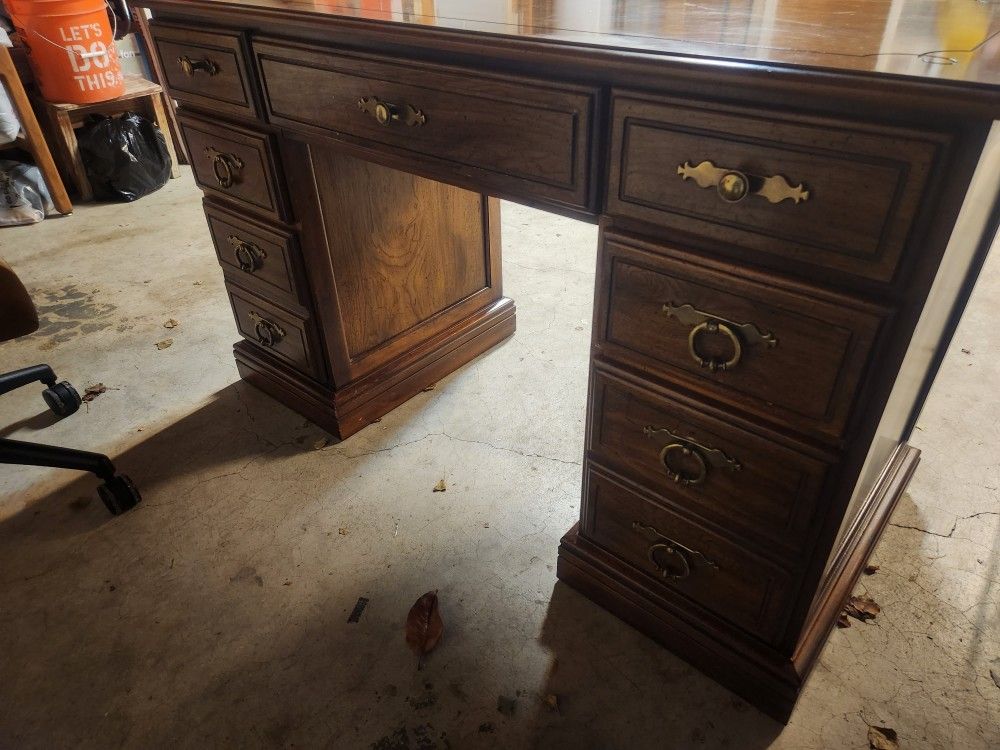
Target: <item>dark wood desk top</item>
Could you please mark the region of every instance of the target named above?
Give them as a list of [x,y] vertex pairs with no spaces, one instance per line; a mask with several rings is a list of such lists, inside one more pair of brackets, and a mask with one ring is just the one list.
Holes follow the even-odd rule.
[[703,0],[449,0],[152,0],[151,5],[179,11],[185,6],[240,13],[241,17],[275,18],[308,17],[313,24],[348,19],[375,23],[409,25],[440,30],[652,54],[720,58],[759,65],[808,67],[831,71],[852,71],[951,81],[974,85],[1000,86],[1000,3],[991,0]]

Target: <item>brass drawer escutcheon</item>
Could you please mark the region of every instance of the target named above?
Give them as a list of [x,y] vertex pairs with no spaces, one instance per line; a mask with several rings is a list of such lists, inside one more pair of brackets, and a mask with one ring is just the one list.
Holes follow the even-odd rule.
[[380,125],[388,126],[395,122],[401,122],[409,126],[422,126],[426,121],[426,117],[422,111],[408,104],[396,105],[380,100],[376,97],[361,97],[357,103],[359,109],[375,118]]
[[251,311],[247,314],[254,323],[254,329],[258,342],[265,347],[272,347],[277,344],[285,337],[286,333],[284,329],[272,320],[263,317],[254,311]]
[[739,202],[748,195],[758,195],[775,204],[790,199],[796,204],[809,200],[810,192],[801,183],[793,187],[784,176],[778,175],[765,177],[745,173],[739,170],[717,167],[710,161],[705,160],[694,167],[689,161],[677,167],[677,173],[684,180],[693,179],[700,188],[716,187],[718,193],[722,200],[731,203]]
[[[709,559],[702,553],[684,546],[658,532],[654,527],[645,525],[636,521],[631,525],[634,530],[652,542],[647,551],[648,560],[662,577],[674,580],[681,580],[690,576],[696,568],[706,568],[718,570],[718,565]],[[671,563],[676,564],[678,568],[672,568],[661,563],[658,557],[658,553],[663,553],[669,557]]]
[[[668,303],[662,306],[662,313],[669,317],[675,318],[683,324],[694,326],[688,336],[689,352],[694,361],[713,372],[730,370],[739,364],[742,357],[744,344],[749,345],[763,344],[769,348],[777,347],[778,341],[772,333],[760,330],[754,323],[739,323],[697,310],[691,304],[675,305]],[[697,343],[700,336],[706,334],[720,334],[729,339],[733,352],[728,360],[710,357],[704,357],[699,353]]]
[[218,74],[221,69],[218,63],[208,57],[198,60],[193,60],[186,55],[177,58],[177,62],[186,76],[193,77],[196,73],[200,71],[205,73],[209,76],[214,76]]
[[229,235],[227,238],[233,250],[235,260],[240,269],[251,274],[260,269],[263,265],[263,261],[267,256],[266,252],[254,243],[243,240],[234,235]]
[[212,146],[207,146],[204,151],[212,160],[213,170],[217,181],[220,187],[225,188],[231,188],[235,182],[238,172],[243,169],[245,165],[242,159],[233,154],[222,152]]
[[[687,485],[699,485],[705,482],[710,468],[716,468],[735,472],[742,469],[740,462],[718,449],[699,444],[690,437],[684,437],[666,428],[657,428],[647,425],[642,432],[649,438],[664,436],[670,442],[660,451],[660,460],[669,478],[676,483]],[[685,474],[671,466],[670,459],[673,454],[693,458],[699,467],[696,474]]]

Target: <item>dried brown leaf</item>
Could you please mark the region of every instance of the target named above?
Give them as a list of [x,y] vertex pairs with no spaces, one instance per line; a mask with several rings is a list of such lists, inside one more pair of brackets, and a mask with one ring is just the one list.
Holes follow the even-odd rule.
[[437,646],[443,634],[444,625],[440,613],[437,590],[423,594],[411,608],[406,619],[406,629],[405,634],[406,642],[418,657],[418,670],[422,665],[423,657]]
[[168,338],[158,342],[157,341],[155,345],[158,350],[162,350],[170,347],[173,343],[173,338]]
[[344,536],[348,535],[348,529],[342,527],[338,529],[338,531],[339,535],[343,535]]
[[995,685],[1000,689],[1000,673],[990,668],[989,672],[992,679]]
[[869,725],[867,736],[870,750],[898,750],[899,746],[897,732],[891,728],[874,726]]
[[870,564],[865,566],[863,573],[868,576],[873,575],[879,571],[880,567],[879,565]]
[[558,696],[554,694],[549,694],[544,697],[542,701],[545,706],[551,711],[557,712],[559,709],[559,705]]
[[320,438],[313,443],[313,450],[320,450],[328,445],[328,440],[325,438]]
[[844,613],[863,622],[874,618],[879,614],[881,610],[878,604],[869,597],[852,595],[848,600],[844,609]]
[[107,390],[103,383],[98,383],[86,387],[81,401],[90,403],[100,395],[106,392]]
[[447,488],[446,484],[444,479],[441,479],[433,488],[432,492],[445,492]]
[[171,329],[175,328],[178,324],[177,320],[171,318],[164,322],[163,325],[164,328]]
[[848,616],[845,612],[841,612],[838,617],[836,624],[838,628],[850,628],[851,626],[850,620]]

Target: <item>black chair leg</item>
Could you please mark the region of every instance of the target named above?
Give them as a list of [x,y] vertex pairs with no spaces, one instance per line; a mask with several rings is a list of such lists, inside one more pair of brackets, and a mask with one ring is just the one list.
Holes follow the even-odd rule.
[[0,438],[0,464],[28,465],[71,469],[93,473],[105,482],[98,489],[100,496],[111,514],[117,515],[130,509],[141,501],[141,496],[129,478],[124,475],[116,475],[114,465],[108,457],[101,454],[56,446],[51,446]]
[[0,395],[1,395],[35,382],[40,382],[48,386],[43,392],[43,397],[50,410],[58,416],[64,417],[76,412],[83,401],[73,386],[67,382],[58,383],[54,372],[50,366],[41,364],[7,373],[0,374]]

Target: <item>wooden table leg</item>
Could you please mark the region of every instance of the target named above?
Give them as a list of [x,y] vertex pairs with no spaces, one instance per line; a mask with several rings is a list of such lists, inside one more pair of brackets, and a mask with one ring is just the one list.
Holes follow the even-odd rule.
[[57,139],[64,145],[66,157],[65,167],[70,170],[70,176],[77,189],[80,199],[84,201],[93,200],[93,191],[84,166],[74,128],[69,113],[58,111],[52,113],[53,124],[57,131]]

